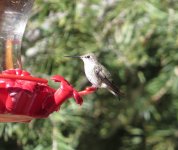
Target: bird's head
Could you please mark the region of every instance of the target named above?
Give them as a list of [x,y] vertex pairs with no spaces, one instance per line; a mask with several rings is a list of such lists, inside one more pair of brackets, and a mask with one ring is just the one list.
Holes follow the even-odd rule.
[[94,55],[96,54],[90,53],[88,54],[86,54],[79,57],[85,62],[88,62],[92,63],[93,62],[97,62],[97,57]]
[[96,54],[90,53],[88,54],[87,54],[80,56],[64,56],[67,57],[78,58],[82,59],[84,63],[93,63],[97,62],[97,57],[94,55]]

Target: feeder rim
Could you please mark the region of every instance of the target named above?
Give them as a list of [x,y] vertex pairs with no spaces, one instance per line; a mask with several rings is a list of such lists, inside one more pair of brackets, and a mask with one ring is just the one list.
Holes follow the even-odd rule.
[[30,76],[22,76],[16,75],[4,74],[0,74],[0,78],[8,79],[17,80],[24,80],[36,82],[43,83],[48,83],[48,80],[41,78],[34,77]]

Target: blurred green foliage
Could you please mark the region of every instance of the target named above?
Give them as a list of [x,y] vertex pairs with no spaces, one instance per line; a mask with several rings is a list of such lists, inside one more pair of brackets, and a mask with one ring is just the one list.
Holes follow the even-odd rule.
[[[22,52],[25,68],[37,76],[49,79],[53,74],[59,74],[63,76],[73,84],[76,89],[81,90],[85,87],[90,85],[85,76],[83,70],[83,63],[79,60],[65,58],[64,55],[75,55],[84,54],[88,52],[95,52],[98,56],[100,60],[112,73],[113,77],[116,82],[126,94],[121,101],[117,101],[117,99],[104,89],[97,90],[97,93],[84,97],[84,104],[80,107],[71,99],[61,107],[60,111],[52,114],[48,119],[37,119],[28,124],[9,123],[5,124],[1,124],[0,132],[2,149],[6,149],[8,144],[12,144],[14,148],[26,150],[106,150],[110,149],[115,150],[171,150],[178,149],[178,74],[178,5],[177,0],[92,0],[78,0],[74,1],[66,0],[36,0],[33,9],[31,17],[28,23],[22,46]],[[50,85],[57,88],[56,84],[50,81]]]

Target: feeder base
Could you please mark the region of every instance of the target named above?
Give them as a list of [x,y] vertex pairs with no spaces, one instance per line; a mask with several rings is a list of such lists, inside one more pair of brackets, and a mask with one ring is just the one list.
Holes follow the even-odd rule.
[[89,87],[82,91],[78,92],[75,89],[71,84],[60,75],[55,75],[50,79],[61,84],[57,90],[52,88],[48,85],[48,80],[34,77],[30,75],[30,73],[20,69],[10,69],[8,70],[4,70],[0,76],[0,122],[18,122],[25,123],[29,122],[33,119],[42,118],[46,118],[52,113],[60,109],[60,106],[68,99],[72,97],[74,98],[77,104],[82,105],[83,101],[82,96],[95,92],[98,88]]
[[0,122],[19,122],[26,123],[30,122],[33,118],[29,116],[24,115],[20,115],[8,114],[0,114]]

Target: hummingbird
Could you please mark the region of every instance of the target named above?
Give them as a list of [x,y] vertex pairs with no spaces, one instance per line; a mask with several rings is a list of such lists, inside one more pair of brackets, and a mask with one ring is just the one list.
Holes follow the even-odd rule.
[[110,72],[101,64],[99,62],[95,54],[91,53],[80,56],[66,56],[64,57],[80,58],[84,63],[84,68],[85,74],[89,81],[91,82],[92,86],[93,87],[98,89],[99,88],[105,88],[109,90],[113,95],[117,96],[121,96],[124,94],[120,90],[114,83],[112,80]]

